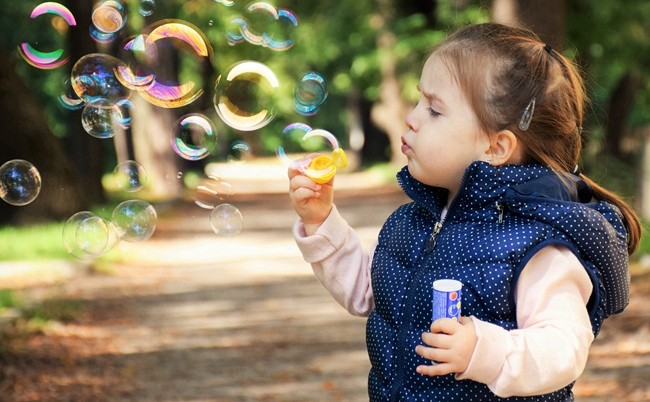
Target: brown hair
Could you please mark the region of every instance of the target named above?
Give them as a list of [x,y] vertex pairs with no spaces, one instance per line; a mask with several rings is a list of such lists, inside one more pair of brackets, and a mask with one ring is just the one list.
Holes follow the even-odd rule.
[[[467,26],[450,35],[446,40],[434,49],[434,53],[446,63],[476,115],[482,129],[489,134],[507,129],[513,132],[523,147],[523,164],[543,164],[558,172],[572,172],[578,163],[582,145],[581,136],[584,108],[587,100],[583,81],[575,64],[545,44],[532,31],[493,23],[487,23]],[[591,186],[594,199],[611,203],[621,210],[628,235],[628,253],[632,254],[637,249],[641,235],[641,225],[634,211],[621,198],[590,180],[583,174],[579,176]],[[522,131],[518,126],[524,110],[534,97],[534,111],[529,128]]]

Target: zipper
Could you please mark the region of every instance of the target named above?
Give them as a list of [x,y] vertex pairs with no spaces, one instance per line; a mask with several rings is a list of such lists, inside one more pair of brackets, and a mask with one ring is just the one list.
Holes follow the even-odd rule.
[[432,252],[435,248],[437,243],[436,240],[437,235],[439,234],[443,226],[442,221],[439,221],[434,224],[433,231],[426,243],[425,250],[426,254],[428,254]]
[[499,213],[498,223],[502,223],[503,221],[503,215],[505,210],[505,206],[502,204],[498,202],[495,202],[495,207],[496,209]]

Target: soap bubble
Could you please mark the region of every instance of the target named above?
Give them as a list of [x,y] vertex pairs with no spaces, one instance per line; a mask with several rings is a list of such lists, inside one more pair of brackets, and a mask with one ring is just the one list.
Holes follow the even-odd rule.
[[[155,64],[153,58],[158,53],[155,49],[157,45],[164,46],[169,45],[177,48],[182,51],[179,55],[188,54],[194,57],[183,59],[188,63],[201,63],[212,58],[213,50],[210,43],[205,34],[192,24],[179,20],[164,20],[146,28],[151,32],[141,37],[145,38],[143,48],[145,53],[149,53],[149,64]],[[138,88],[141,96],[146,100],[156,106],[167,108],[177,108],[190,104],[203,94],[201,86],[191,81],[180,83],[161,80],[156,71],[152,71],[153,76],[158,77],[148,88]],[[156,65],[150,66],[155,70]],[[143,75],[137,72],[138,76]]]
[[328,92],[325,87],[325,80],[318,72],[309,72],[304,74],[294,88],[294,110],[302,115],[309,116],[315,115],[320,110],[320,106],[324,103],[328,95]]
[[237,165],[244,164],[251,157],[251,153],[250,146],[246,142],[242,141],[234,141],[230,146],[229,154],[227,156],[227,161],[232,164]]
[[39,171],[30,162],[19,159],[15,159],[7,162],[0,166],[0,197],[6,202],[15,206],[21,206],[29,204],[36,199],[41,189],[41,179]]
[[74,214],[67,220],[63,228],[62,237],[66,251],[75,258],[83,260],[93,258],[104,254],[113,249],[119,240],[112,222],[89,211],[82,211]]
[[327,149],[321,138],[313,138],[310,140],[304,140],[306,134],[313,130],[309,125],[302,123],[293,123],[286,126],[283,130],[281,145],[276,148],[276,154],[280,160],[286,166],[290,166],[294,160],[298,160],[305,156],[310,152],[318,152]]
[[135,192],[143,188],[147,180],[147,172],[141,164],[133,160],[127,160],[118,164],[113,171],[113,176],[117,185],[121,190],[129,192]]
[[233,189],[231,184],[214,175],[209,175],[207,180],[202,181],[196,188],[196,192],[194,195],[194,202],[200,207],[206,209],[214,209],[216,205],[217,205],[231,197],[233,194]]
[[[27,63],[37,68],[44,69],[54,69],[68,62],[70,56],[62,57],[64,51],[60,48],[50,52],[44,52],[34,49],[28,42],[23,42],[18,48],[20,54]],[[44,14],[53,14],[64,21],[69,26],[76,26],[76,21],[69,9],[59,3],[47,2],[39,5],[34,8],[30,16],[32,19]],[[62,30],[52,20],[52,23],[60,33]]]
[[273,50],[280,51],[285,51],[291,48],[294,44],[294,40],[291,38],[294,30],[299,24],[296,14],[287,9],[278,9],[277,14],[276,23],[269,26],[264,34],[265,38],[264,42],[265,46]]
[[172,133],[171,145],[174,150],[179,156],[187,160],[194,161],[202,159],[208,156],[215,147],[217,140],[217,133],[212,122],[205,115],[193,113],[182,116],[174,125]]
[[126,22],[126,11],[123,5],[117,1],[111,0],[107,0],[95,7],[91,17],[92,23],[101,32],[110,34],[118,31],[123,27]]
[[274,72],[264,64],[254,61],[244,61],[234,65],[217,79],[213,102],[218,115],[226,124],[236,129],[244,131],[252,131],[266,126],[275,116],[274,105],[274,98],[276,90],[279,86],[279,82]]
[[246,16],[236,16],[230,20],[231,27],[227,31],[228,44],[233,46],[246,40],[248,43],[259,46],[267,47],[272,50],[283,51],[287,50],[293,46],[294,42],[291,38],[292,31],[298,26],[298,18],[291,10],[283,9],[277,9],[271,4],[264,2],[253,2],[246,9]]
[[89,32],[90,36],[95,42],[103,44],[107,44],[112,42],[116,40],[119,35],[119,32],[112,32],[110,33],[104,32],[99,29],[91,22],[89,28]]
[[234,0],[215,0],[215,2],[220,3],[228,7],[230,7],[234,5],[235,4]]
[[157,217],[156,212],[152,205],[145,201],[139,200],[129,200],[121,203],[114,209],[112,216],[112,221],[115,226],[118,236],[123,240],[129,242],[138,242],[148,239],[154,233],[157,222]]
[[71,80],[72,88],[79,98],[86,102],[90,102],[95,100],[104,99],[114,103],[120,100],[129,98],[131,90],[122,85],[116,76],[115,72],[119,66],[126,67],[125,63],[114,57],[105,54],[93,53],[81,57],[74,65],[71,72]]
[[84,219],[79,223],[75,232],[75,240],[80,249],[84,252],[94,256],[101,254],[105,249],[108,242],[109,234],[109,229],[105,220],[98,216],[94,216]]
[[104,99],[100,99],[87,103],[82,112],[81,120],[83,128],[87,133],[96,138],[103,139],[111,138],[116,134],[114,125],[123,120],[121,112],[117,106]]
[[230,237],[238,234],[242,230],[243,224],[243,218],[241,213],[238,208],[228,203],[224,203],[217,206],[213,209],[210,215],[210,223],[213,230],[216,234],[226,237]]
[[139,8],[139,12],[141,15],[146,17],[152,15],[156,8],[156,4],[155,0],[141,0]]

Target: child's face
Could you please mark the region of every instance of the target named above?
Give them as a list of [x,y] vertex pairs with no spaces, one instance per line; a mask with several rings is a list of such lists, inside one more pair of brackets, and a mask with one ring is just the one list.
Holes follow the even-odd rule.
[[407,156],[409,172],[418,180],[429,185],[445,188],[450,191],[450,199],[457,193],[464,170],[475,160],[485,160],[489,157],[490,139],[480,128],[475,114],[463,95],[457,82],[441,59],[434,53],[425,63],[419,84],[420,98],[414,110],[410,112],[406,118],[406,123],[409,129],[402,138],[402,152]]

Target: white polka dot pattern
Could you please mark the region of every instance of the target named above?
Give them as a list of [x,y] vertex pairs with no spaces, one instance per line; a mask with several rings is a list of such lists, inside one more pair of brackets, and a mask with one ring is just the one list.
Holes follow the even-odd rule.
[[[486,163],[476,162],[467,169],[458,194],[450,206],[441,231],[437,236],[433,250],[429,253],[426,247],[447,197],[447,190],[426,186],[412,178],[405,167],[397,177],[404,190],[414,201],[397,209],[386,222],[380,233],[371,274],[376,307],[369,318],[367,326],[367,345],[372,367],[369,377],[369,395],[371,401],[495,401],[500,400],[483,384],[468,380],[456,381],[453,375],[429,377],[416,374],[415,367],[430,363],[413,351],[421,343],[421,333],[428,330],[431,323],[432,295],[431,287],[434,280],[446,278],[463,282],[462,315],[471,315],[509,330],[516,328],[516,309],[513,292],[519,274],[532,255],[547,244],[559,244],[569,247],[578,257],[591,277],[596,289],[588,307],[594,332],[597,334],[603,319],[623,309],[628,303],[629,281],[627,267],[626,236],[617,209],[604,202],[585,204],[569,199],[571,192],[557,193],[559,178],[547,168],[540,166],[505,166],[497,169]],[[507,398],[514,401],[572,401],[573,395],[570,386],[553,393],[535,397]],[[521,184],[526,191],[516,191]],[[525,192],[535,187],[535,194]]]

